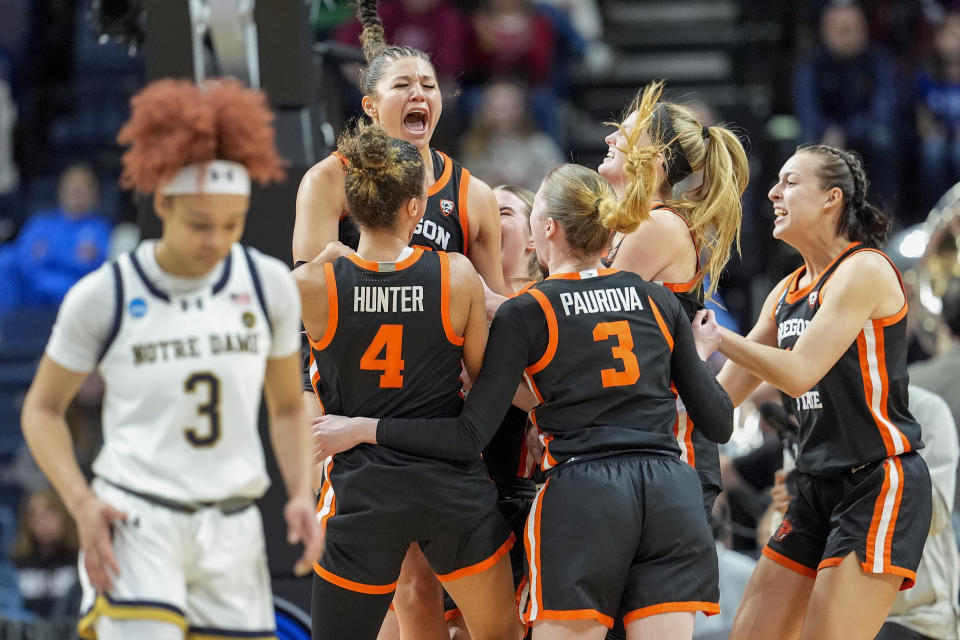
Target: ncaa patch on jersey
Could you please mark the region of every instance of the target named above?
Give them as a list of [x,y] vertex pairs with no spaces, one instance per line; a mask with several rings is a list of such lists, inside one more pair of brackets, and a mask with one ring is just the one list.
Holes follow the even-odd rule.
[[241,318],[244,326],[248,328],[252,328],[255,324],[256,319],[253,313],[249,311],[247,311],[242,314]]
[[807,300],[808,304],[811,309],[814,308],[817,302],[819,292],[818,290],[810,293]]
[[135,318],[143,317],[147,312],[147,303],[143,298],[137,297],[130,301],[128,305],[128,310],[131,316]]
[[444,216],[449,216],[452,212],[454,208],[454,202],[448,199],[440,199],[440,209]]

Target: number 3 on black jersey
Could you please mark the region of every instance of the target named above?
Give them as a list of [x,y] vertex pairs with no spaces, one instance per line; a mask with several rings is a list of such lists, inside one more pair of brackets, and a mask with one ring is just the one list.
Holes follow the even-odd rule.
[[[403,324],[383,324],[360,359],[360,368],[364,370],[384,371],[379,380],[379,387],[384,388],[400,388],[404,385],[402,373],[405,363],[402,357]],[[384,357],[379,356],[383,353]]]
[[215,445],[220,436],[220,381],[212,372],[199,372],[191,375],[185,382],[184,388],[186,393],[195,393],[199,384],[205,382],[208,386],[208,402],[198,405],[197,410],[198,415],[207,417],[209,424],[209,432],[205,435],[200,435],[197,429],[192,427],[184,430],[185,437],[194,447],[203,447]]
[[638,362],[633,351],[634,343],[628,320],[598,323],[593,329],[593,338],[596,343],[613,337],[617,338],[617,343],[611,347],[613,357],[622,361],[624,369],[620,371],[612,368],[600,370],[603,387],[628,386],[636,383],[640,374]]

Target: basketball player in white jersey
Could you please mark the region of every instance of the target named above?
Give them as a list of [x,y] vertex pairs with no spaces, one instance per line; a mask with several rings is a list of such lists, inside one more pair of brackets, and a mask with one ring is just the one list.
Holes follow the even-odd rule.
[[[238,243],[249,204],[251,178],[264,182],[283,176],[273,143],[272,118],[262,95],[226,79],[198,87],[186,81],[162,80],[149,85],[132,100],[133,114],[117,138],[131,147],[124,156],[123,186],[154,194],[154,206],[163,223],[163,234],[84,278],[67,294],[22,412],[23,429],[30,450],[76,519],[81,541],[80,572],[84,590],[82,618],[78,630],[82,638],[162,640],[232,637],[275,638],[275,627],[261,518],[254,503],[269,485],[257,426],[261,389],[266,397],[272,442],[289,497],[285,512],[289,540],[305,544],[295,572],[306,573],[322,544],[310,487],[311,441],[301,402],[299,363],[299,295],[284,264]],[[103,447],[94,464],[95,479],[88,485],[77,464],[63,415],[84,377],[96,368],[104,378]]]

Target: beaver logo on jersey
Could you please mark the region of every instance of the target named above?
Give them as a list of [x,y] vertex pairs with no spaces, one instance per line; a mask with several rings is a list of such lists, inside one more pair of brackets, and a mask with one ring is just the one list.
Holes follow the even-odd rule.
[[819,291],[812,291],[808,296],[807,301],[810,308],[814,308],[817,302]]
[[440,208],[444,216],[449,216],[453,212],[454,206],[454,202],[448,199],[440,199]]
[[245,327],[250,328],[254,326],[255,322],[255,318],[254,314],[249,311],[245,311],[242,315],[241,319]]
[[773,535],[773,539],[778,542],[782,542],[793,530],[793,526],[788,519],[784,518]]

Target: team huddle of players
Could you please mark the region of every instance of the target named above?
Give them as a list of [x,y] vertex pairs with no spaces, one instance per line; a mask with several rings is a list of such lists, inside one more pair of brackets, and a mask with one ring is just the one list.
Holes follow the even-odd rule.
[[[231,81],[153,83],[138,94],[119,142],[128,145],[122,184],[153,196],[163,235],[87,276],[68,294],[23,409],[23,429],[31,451],[76,518],[81,539],[85,638],[275,638],[258,498],[268,485],[257,430],[260,388],[267,402],[271,437],[289,497],[284,513],[291,541],[305,544],[296,572],[313,571],[313,638],[549,638],[691,638],[696,612],[719,612],[717,556],[707,520],[720,486],[717,446],[731,436],[733,410],[764,380],[796,398],[801,431],[797,490],[780,531],[765,548],[737,613],[731,638],[873,638],[899,589],[911,587],[930,523],[930,487],[918,425],[906,408],[906,300],[897,271],[879,250],[890,220],[868,202],[864,171],[856,155],[822,145],[802,148],[786,161],[772,190],[774,236],[799,250],[805,264],[771,290],[755,327],[744,337],[721,328],[704,308],[739,237],[742,194],[749,178],[746,156],[738,137],[723,126],[704,127],[685,106],[662,100],[659,82],[642,89],[606,141],[611,151],[597,170],[567,163],[549,172],[536,195],[510,186],[491,188],[429,143],[442,107],[433,64],[422,51],[385,44],[375,1],[362,0],[363,108],[371,120],[342,134],[335,153],[308,171],[298,192],[292,276],[282,264],[238,243],[249,204],[250,184],[282,177],[264,97]],[[105,378],[104,445],[89,485],[76,464],[63,414],[87,373],[97,368]],[[717,377],[703,363],[717,348],[728,360]]]

